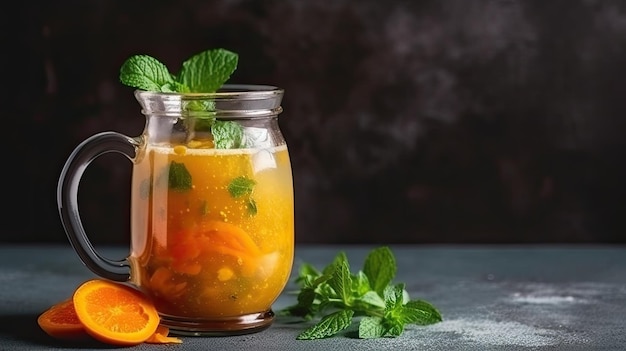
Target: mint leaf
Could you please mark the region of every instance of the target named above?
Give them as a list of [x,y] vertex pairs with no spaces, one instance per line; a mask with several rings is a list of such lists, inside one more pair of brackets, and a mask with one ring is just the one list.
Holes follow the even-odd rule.
[[315,267],[308,263],[303,263],[300,267],[298,276],[296,282],[300,282],[306,280],[303,278],[308,277],[313,277],[313,279],[317,278],[317,277],[321,276],[322,273],[318,271]]
[[175,83],[173,78],[165,65],[153,57],[146,55],[135,55],[128,58],[121,66],[119,79],[122,84],[139,89],[158,92],[165,91],[171,91]]
[[358,330],[359,338],[379,338],[385,335],[386,331],[382,323],[382,318],[378,317],[363,317],[360,322]]
[[214,92],[222,86],[230,77],[236,69],[238,62],[238,55],[225,49],[212,49],[200,53],[193,56],[183,63],[181,70],[178,76],[178,81],[190,88],[191,92],[200,92],[207,93]]
[[343,262],[347,262],[348,260],[347,256],[346,256],[345,252],[339,252],[335,257],[332,262],[323,269],[321,273],[329,275],[332,274],[335,270],[337,265],[339,265]]
[[183,163],[179,163],[172,161],[169,168],[168,187],[173,190],[181,192],[191,190],[192,186],[192,179],[190,174]]
[[384,318],[383,320],[383,324],[385,331],[384,336],[392,337],[396,337],[401,335],[403,333],[404,329],[404,323],[400,320],[396,318]]
[[244,135],[243,128],[240,124],[232,121],[224,121],[216,120],[211,127],[211,131],[213,135],[214,140],[215,148],[220,149],[228,149],[239,148],[243,146],[243,139]]
[[393,254],[388,247],[379,247],[370,252],[365,261],[363,270],[369,280],[372,289],[382,296],[386,287],[392,281],[395,276],[397,268],[395,259]]
[[303,285],[306,287],[310,287],[318,289],[324,285],[322,284],[327,284],[327,281],[331,279],[333,277],[329,274],[324,274],[314,277],[315,276],[305,277],[307,278]]
[[394,286],[387,286],[384,291],[384,297],[386,309],[391,311],[399,308],[403,305],[404,289],[404,284],[398,284]]
[[359,296],[363,295],[369,292],[372,292],[368,277],[365,275],[363,271],[359,271],[357,274],[352,277],[352,290],[356,292]]
[[228,191],[233,198],[238,198],[251,195],[254,187],[256,183],[253,179],[248,178],[244,176],[239,177],[235,178],[229,183],[227,187]]
[[294,316],[304,318],[304,320],[308,320],[312,319],[317,309],[315,302],[316,293],[313,288],[303,288],[298,294],[297,299],[298,303],[292,306],[290,306],[280,311],[279,311],[278,315],[287,316]]
[[333,288],[338,297],[341,301],[347,305],[350,305],[352,301],[352,289],[351,291],[352,283],[351,276],[347,260],[342,260],[335,263],[333,272],[330,279],[328,280],[328,284]]
[[442,321],[442,317],[439,311],[431,304],[425,301],[421,300],[412,300],[407,303],[404,307],[401,314],[404,322],[408,324],[409,323],[420,325],[428,325],[436,323]]
[[372,291],[368,291],[359,298],[359,301],[370,305],[374,307],[384,309],[385,307],[385,302],[376,292]]
[[351,325],[354,312],[350,310],[340,310],[342,311],[337,311],[322,318],[320,322],[313,326],[307,329],[297,336],[297,340],[309,340],[325,338],[333,335],[345,329]]

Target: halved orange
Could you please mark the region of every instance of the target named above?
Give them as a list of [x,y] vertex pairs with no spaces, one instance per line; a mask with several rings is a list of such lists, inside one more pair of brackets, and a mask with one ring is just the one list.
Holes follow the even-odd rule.
[[71,297],[52,306],[38,317],[37,321],[42,330],[52,337],[60,339],[77,340],[86,339],[90,337],[86,332],[75,311],[73,302]]
[[127,346],[136,345],[144,342],[154,334],[160,322],[159,316],[154,306],[147,296],[138,290],[125,284],[99,279],[95,279],[84,282],[76,289],[73,296],[74,307],[78,318],[87,333],[97,340],[110,344]]

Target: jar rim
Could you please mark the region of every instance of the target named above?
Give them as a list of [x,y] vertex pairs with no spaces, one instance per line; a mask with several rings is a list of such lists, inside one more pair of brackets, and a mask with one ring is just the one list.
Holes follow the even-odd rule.
[[145,97],[154,96],[185,97],[183,98],[192,100],[199,99],[255,99],[266,99],[277,95],[281,95],[284,93],[284,89],[271,85],[243,84],[225,84],[215,92],[207,93],[191,92],[187,93],[173,92],[156,92],[137,89],[134,93]]
[[141,105],[143,115],[184,118],[189,117],[212,117],[228,119],[247,118],[264,118],[278,115],[282,112],[281,101],[284,93],[284,89],[269,85],[239,84],[225,84],[218,91],[211,93],[189,93],[167,92],[156,92],[141,90],[135,90],[135,96]]

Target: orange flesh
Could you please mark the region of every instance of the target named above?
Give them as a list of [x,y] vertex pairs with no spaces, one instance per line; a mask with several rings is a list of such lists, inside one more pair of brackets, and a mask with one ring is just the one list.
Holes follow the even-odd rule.
[[55,338],[62,339],[84,339],[88,336],[75,311],[72,299],[68,299],[54,305],[40,315],[37,320],[39,326],[49,335]]
[[157,312],[150,300],[139,291],[122,284],[101,280],[91,280],[82,284],[75,292],[73,296],[74,305],[78,318],[84,327],[87,333],[96,339],[109,344],[118,345],[135,345],[144,342],[156,331],[160,320]]

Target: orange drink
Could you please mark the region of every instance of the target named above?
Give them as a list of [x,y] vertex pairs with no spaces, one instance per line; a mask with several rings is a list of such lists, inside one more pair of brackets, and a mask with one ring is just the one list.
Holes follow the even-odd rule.
[[209,142],[192,140],[183,145],[149,146],[134,168],[132,192],[132,261],[134,282],[151,296],[160,314],[195,318],[232,317],[268,311],[288,280],[292,265],[294,241],[294,224],[292,178],[289,156],[285,145],[264,149],[212,149]]

